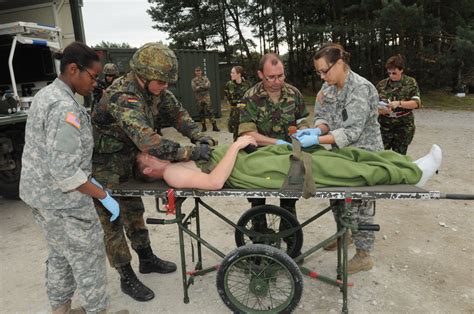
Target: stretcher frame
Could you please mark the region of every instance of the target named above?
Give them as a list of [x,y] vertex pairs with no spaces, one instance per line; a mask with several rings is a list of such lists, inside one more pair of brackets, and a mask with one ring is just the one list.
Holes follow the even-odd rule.
[[[188,287],[195,282],[193,278],[219,269],[219,265],[203,268],[202,244],[223,259],[226,255],[201,237],[200,207],[204,208],[237,230],[249,236],[249,230],[241,227],[227,218],[221,213],[204,202],[201,198],[205,197],[236,198],[302,198],[302,192],[287,190],[261,190],[225,189],[209,191],[186,189],[171,189],[163,182],[146,183],[131,181],[120,185],[112,190],[112,195],[126,197],[153,197],[161,199],[166,211],[160,210],[157,205],[157,212],[176,214],[174,219],[163,219],[147,218],[147,224],[177,224],[179,236],[181,265],[184,303],[189,303]],[[345,206],[337,212],[336,231],[333,235],[309,248],[293,261],[298,262],[337,239],[339,244],[337,251],[337,274],[335,279],[321,275],[303,266],[298,266],[302,274],[340,288],[343,297],[342,312],[348,314],[348,287],[351,285],[348,280],[347,266],[348,260],[348,244],[349,230],[360,228],[352,221],[351,200],[427,200],[450,199],[472,199],[473,195],[445,194],[438,191],[430,191],[410,185],[379,185],[370,187],[341,187],[319,188],[311,198],[312,199],[345,200]],[[184,243],[184,233],[197,241],[197,262],[191,272],[186,270],[186,249]],[[331,206],[317,212],[297,227],[278,232],[277,236],[283,238],[303,228],[325,214],[331,211]],[[187,214],[183,213],[182,206],[185,200],[190,198],[194,199],[194,208]],[[378,231],[378,225],[369,225],[365,230]],[[189,227],[191,218],[195,220],[195,233]]]

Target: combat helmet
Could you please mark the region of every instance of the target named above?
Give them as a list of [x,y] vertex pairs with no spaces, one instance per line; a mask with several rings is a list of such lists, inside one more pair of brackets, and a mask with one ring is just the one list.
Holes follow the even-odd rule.
[[105,75],[118,76],[119,74],[119,70],[116,64],[112,63],[108,63],[104,65],[103,70],[103,74]]
[[178,64],[176,56],[172,50],[163,44],[161,43],[152,42],[144,45],[137,50],[130,61],[130,67],[139,77],[148,81],[159,80],[169,83],[174,83],[177,81],[178,71]]

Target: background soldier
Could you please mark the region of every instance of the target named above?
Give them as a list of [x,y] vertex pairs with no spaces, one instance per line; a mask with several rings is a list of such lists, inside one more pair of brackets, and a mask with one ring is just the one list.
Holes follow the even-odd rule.
[[224,90],[225,96],[230,107],[230,113],[228,123],[228,131],[232,133],[235,141],[238,136],[238,128],[240,121],[240,110],[237,106],[240,104],[245,93],[251,86],[250,82],[243,78],[243,67],[239,66],[234,66],[231,70],[230,74],[231,80],[226,83]]
[[199,67],[195,67],[195,78],[192,79],[191,84],[192,88],[194,92],[201,122],[202,124],[202,132],[207,131],[206,122],[206,118],[208,118],[212,125],[212,131],[220,131],[218,128],[214,119],[210,94],[209,90],[210,90],[211,83],[207,77],[202,75],[202,69]]
[[[168,83],[176,83],[178,68],[177,58],[171,49],[160,43],[148,43],[137,50],[130,61],[131,72],[115,81],[106,91],[98,105],[94,107],[92,115],[94,130],[94,141],[93,170],[96,180],[108,186],[117,184],[132,179],[132,169],[138,152],[146,152],[159,158],[174,161],[209,159],[211,151],[208,145],[215,145],[216,141],[199,133],[198,127],[187,112],[172,93],[167,90]],[[121,218],[111,224],[109,215],[100,203],[95,202],[105,234],[107,256],[112,266],[116,268],[120,274],[122,291],[138,301],[146,301],[154,298],[154,293],[137,278],[130,264],[131,256],[125,237],[124,228],[133,248],[139,256],[139,272],[144,273],[168,273],[176,270],[176,264],[159,259],[151,249],[149,236],[143,218],[144,208],[140,198],[123,197],[118,199],[122,213]],[[155,132],[155,122],[159,115],[198,146],[184,146],[162,137]]]
[[104,76],[104,80],[97,80],[97,84],[93,91],[94,103],[95,104],[99,102],[106,88],[110,86],[113,82],[119,75],[119,71],[118,66],[112,63],[108,63],[106,64],[105,64],[102,72]]
[[418,85],[415,79],[404,74],[404,61],[402,56],[398,54],[389,58],[385,65],[389,77],[379,82],[376,87],[379,94],[380,100],[387,104],[386,106],[379,106],[379,120],[384,147],[387,151],[391,149],[401,154],[406,155],[408,147],[414,136],[415,130],[415,126],[413,110],[421,107],[420,92]]

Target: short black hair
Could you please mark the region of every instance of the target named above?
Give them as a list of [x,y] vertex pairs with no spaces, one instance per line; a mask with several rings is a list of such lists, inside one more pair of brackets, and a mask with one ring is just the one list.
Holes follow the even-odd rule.
[[68,64],[75,63],[81,70],[85,67],[90,67],[93,62],[100,62],[100,58],[93,49],[81,42],[75,41],[70,44],[64,48],[63,52],[57,52],[54,54],[54,58],[60,60],[60,72],[63,74]]

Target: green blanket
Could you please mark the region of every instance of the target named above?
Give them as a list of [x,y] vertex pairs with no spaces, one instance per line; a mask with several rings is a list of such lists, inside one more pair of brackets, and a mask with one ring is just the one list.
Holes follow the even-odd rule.
[[[330,186],[346,186],[350,187],[361,186],[405,184],[415,184],[421,179],[421,170],[412,162],[410,157],[402,155],[392,151],[371,152],[356,148],[348,147],[340,149],[327,150],[320,145],[303,150],[312,154],[312,168],[314,181],[319,187]],[[290,165],[289,157],[292,153],[291,147],[284,145],[270,145],[259,149],[255,152],[250,154],[240,151],[236,163],[231,175],[227,181],[228,185],[235,188],[253,189],[257,188],[272,189],[280,189],[287,175]],[[212,161],[215,165],[223,157],[229,146],[219,146],[213,152]]]

